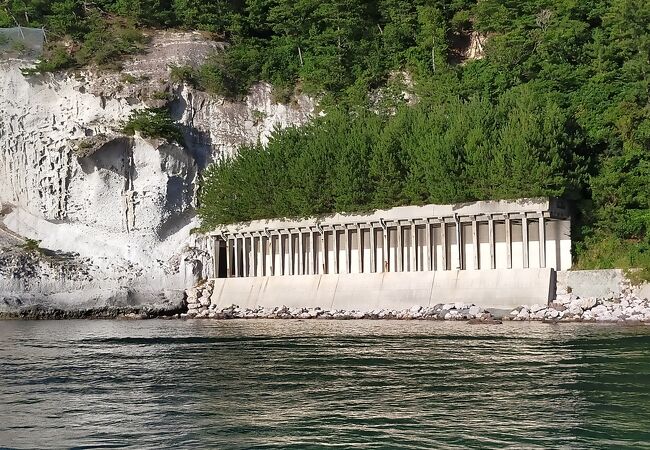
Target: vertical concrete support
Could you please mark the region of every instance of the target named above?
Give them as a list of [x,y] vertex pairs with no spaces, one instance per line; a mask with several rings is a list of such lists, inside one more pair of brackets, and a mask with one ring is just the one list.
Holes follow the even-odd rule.
[[496,248],[494,228],[494,221],[491,215],[488,221],[489,244],[490,252],[490,259],[491,269],[496,269]]
[[522,243],[523,267],[528,269],[529,265],[529,255],[528,257],[529,250],[528,227],[528,222],[527,218],[524,213],[522,220]]
[[506,215],[505,222],[505,230],[506,252],[506,267],[511,270],[512,267],[512,239],[511,222],[509,216],[510,215]]
[[257,249],[255,236],[252,233],[250,238],[251,242],[251,259],[250,276],[257,276],[257,273],[258,261],[256,249]]
[[284,249],[284,245],[283,236],[281,232],[278,235],[279,258],[280,263],[279,274],[281,276],[285,275],[285,264]]
[[457,250],[458,264],[457,270],[465,269],[463,268],[465,267],[462,248],[463,246],[462,241],[462,237],[461,224],[459,218],[455,213],[454,217],[455,221],[456,241]]
[[314,271],[315,265],[315,259],[317,254],[316,247],[314,244],[315,236],[314,230],[310,228],[309,235],[309,274],[312,275],[316,274],[315,269]]
[[396,229],[396,262],[395,269],[398,273],[403,271],[403,242],[402,227],[398,222]]
[[372,273],[376,272],[376,255],[377,251],[376,240],[375,230],[371,223],[370,230],[370,272]]
[[220,241],[218,237],[214,237],[213,242],[213,275],[214,279],[219,277],[220,262]]
[[269,261],[268,271],[267,275],[269,276],[273,276],[276,274],[275,269],[275,264],[274,249],[272,235],[268,234],[267,237],[267,254]]
[[447,250],[448,246],[447,231],[446,222],[443,220],[441,223],[441,236],[442,244],[441,242],[442,250],[442,270],[448,270],[447,259]]
[[250,256],[249,249],[248,243],[249,245],[248,239],[245,235],[242,235],[242,277],[248,277],[250,268],[249,261]]
[[297,274],[299,275],[303,275],[304,273],[304,246],[303,239],[304,239],[302,231],[299,228],[298,233],[298,263]]
[[246,277],[248,276],[247,271],[247,263],[248,259],[247,246],[247,240],[246,236],[242,234],[241,241],[241,258],[240,263],[241,267],[240,276],[242,277]]
[[431,271],[433,267],[432,260],[432,256],[433,252],[431,238],[431,227],[427,219],[425,222],[425,244],[426,248],[425,257],[427,261],[426,266],[426,271]]
[[417,243],[416,226],[414,221],[412,221],[410,226],[411,236],[411,246],[410,265],[409,270],[412,272],[418,271],[418,265],[417,250],[418,248]]
[[349,229],[346,224],[345,232],[344,233],[345,241],[346,257],[345,268],[344,273],[351,273],[351,258],[350,237]]
[[240,255],[239,240],[235,235],[234,250],[234,276],[239,278],[240,274]]
[[324,230],[321,228],[319,228],[320,234],[321,251],[320,260],[321,264],[320,265],[320,274],[327,274],[327,253],[326,236]]
[[357,224],[357,238],[358,270],[359,273],[363,273],[364,265],[363,261],[364,259],[364,253],[363,233],[361,228],[359,224]]
[[234,258],[233,245],[233,240],[229,238],[226,238],[226,250],[227,256],[226,254],[227,266],[227,277],[231,277],[234,276],[234,261],[233,256]]
[[471,223],[472,229],[472,236],[474,251],[474,261],[473,266],[475,270],[480,270],[480,257],[479,253],[480,243],[478,233],[478,225],[476,217],[474,216]]
[[389,234],[387,226],[382,222],[382,234],[383,238],[382,257],[382,272],[389,272],[389,238],[388,234]]
[[542,212],[539,216],[539,260],[540,268],[546,268],[546,242],[545,223],[545,219]]
[[264,276],[265,264],[264,254],[263,239],[262,235],[257,235],[257,259],[256,276]]
[[295,260],[293,240],[293,235],[289,229],[288,238],[288,254],[289,252],[288,265],[289,265],[287,273],[289,275],[294,275]]
[[332,232],[333,242],[333,257],[334,255],[333,262],[333,273],[338,275],[339,271],[339,245],[338,232],[334,227]]

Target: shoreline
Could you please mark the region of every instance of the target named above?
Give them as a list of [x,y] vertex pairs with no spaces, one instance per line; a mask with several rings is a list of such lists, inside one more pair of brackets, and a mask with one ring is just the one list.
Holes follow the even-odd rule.
[[[329,310],[318,308],[290,308],[285,306],[269,308],[243,309],[234,305],[221,309],[208,309],[200,314],[187,312],[191,310],[187,307],[173,308],[162,308],[148,305],[127,307],[110,307],[75,309],[65,309],[36,305],[17,310],[0,312],[0,320],[135,320],[195,320],[218,321],[241,320],[249,321],[262,320],[334,321],[343,320],[400,321],[441,321],[466,322],[470,324],[500,324],[504,322],[533,322],[554,324],[571,323],[602,324],[629,326],[639,325],[650,326],[650,317],[643,316],[615,317],[611,315],[576,315],[564,314],[560,317],[559,304],[552,307],[543,307],[535,312],[530,312],[540,307],[530,307],[522,306],[511,311],[484,309],[472,304],[456,302],[448,304],[440,304],[433,307],[423,307],[415,306],[409,309],[362,311]],[[607,307],[602,303],[597,303],[592,309],[602,306]],[[598,308],[596,314],[604,309]]]
[[44,300],[25,304],[16,300],[4,299],[5,306],[0,308],[0,320],[73,320],[77,319],[98,320],[145,320],[149,319],[204,320],[249,320],[262,319],[285,320],[377,320],[464,321],[475,324],[484,323],[499,323],[503,321],[531,321],[551,323],[581,323],[650,324],[650,300],[636,295],[628,288],[604,298],[592,297],[582,298],[570,293],[558,294],[554,300],[544,304],[521,305],[512,309],[501,309],[479,306],[473,303],[459,302],[443,302],[430,306],[413,305],[409,308],[386,308],[367,310],[314,307],[266,306],[242,307],[238,305],[219,306],[209,283],[185,291],[177,291],[174,301],[150,295],[139,299],[132,295],[121,298],[81,304],[77,306]]

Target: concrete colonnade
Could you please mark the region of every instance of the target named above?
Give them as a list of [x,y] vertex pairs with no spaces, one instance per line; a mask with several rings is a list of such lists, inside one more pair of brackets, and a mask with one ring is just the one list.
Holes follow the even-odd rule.
[[458,215],[436,218],[382,219],[329,224],[322,223],[251,230],[213,233],[215,278],[361,273],[463,270],[488,270],[502,268],[542,268],[551,267],[557,270],[566,270],[570,264],[566,256],[570,252],[569,221],[550,217],[547,211],[517,213]]

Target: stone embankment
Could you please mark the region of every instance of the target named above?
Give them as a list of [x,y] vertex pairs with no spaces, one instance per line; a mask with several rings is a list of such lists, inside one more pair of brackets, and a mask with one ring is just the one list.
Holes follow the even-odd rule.
[[382,319],[405,320],[468,320],[472,322],[494,323],[500,320],[562,322],[650,322],[650,301],[636,296],[628,289],[616,295],[613,294],[606,298],[580,298],[571,294],[560,294],[552,303],[544,305],[521,306],[509,312],[491,311],[469,303],[440,303],[433,306],[414,306],[409,309],[378,309],[370,311],[346,310],[332,310],[320,307],[308,308],[300,308],[283,306],[243,308],[237,305],[222,307],[212,301],[214,283],[210,281],[187,291],[187,314],[181,314],[181,318],[212,319],[336,319],[340,320],[361,319],[377,320]]
[[650,322],[650,300],[640,298],[630,292],[624,291],[617,295],[612,294],[606,298],[598,298],[592,297],[580,298],[572,294],[562,294],[557,296],[556,300],[548,305],[521,306],[510,312],[509,319],[514,320],[539,320],[568,322],[572,321],[603,322]]

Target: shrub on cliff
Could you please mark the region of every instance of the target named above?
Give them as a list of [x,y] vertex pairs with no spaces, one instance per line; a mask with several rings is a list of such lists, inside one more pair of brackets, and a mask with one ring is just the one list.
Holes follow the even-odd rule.
[[133,135],[136,131],[141,133],[144,137],[151,138],[162,138],[172,142],[183,143],[183,136],[178,126],[172,119],[166,109],[156,108],[151,108],[133,111],[128,120],[124,125],[122,131],[128,135]]

